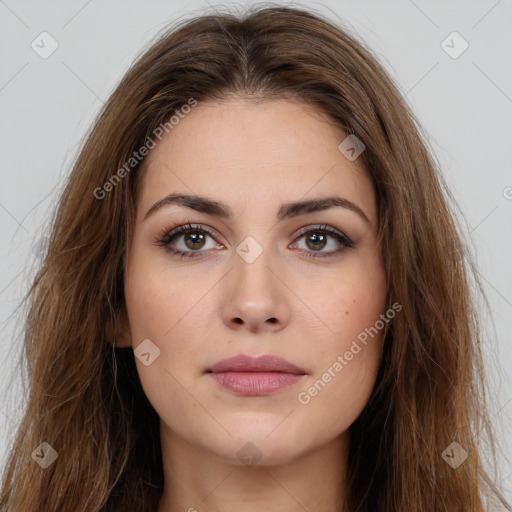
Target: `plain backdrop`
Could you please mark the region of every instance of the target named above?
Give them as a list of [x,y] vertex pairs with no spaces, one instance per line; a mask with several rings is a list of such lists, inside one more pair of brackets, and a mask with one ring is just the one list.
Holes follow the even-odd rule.
[[[309,7],[340,21],[367,43],[397,83],[428,134],[430,143],[460,210],[468,246],[474,254],[489,300],[491,315],[482,312],[487,331],[484,347],[491,385],[491,418],[499,432],[502,479],[512,500],[512,379],[509,371],[512,366],[512,166],[511,162],[512,130],[512,0],[452,1],[397,0],[385,1],[353,1],[297,2],[293,5]],[[81,140],[102,105],[133,60],[161,29],[180,18],[233,7],[240,11],[246,3],[192,1],[62,0],[53,2],[0,0],[0,157],[0,250],[2,265],[0,279],[0,457],[5,458],[13,430],[20,417],[19,381],[15,378],[10,395],[5,391],[13,376],[13,369],[21,350],[19,331],[23,327],[15,311],[33,276],[44,235],[44,223],[56,202],[56,192],[70,168]],[[58,45],[50,57],[43,54]]]

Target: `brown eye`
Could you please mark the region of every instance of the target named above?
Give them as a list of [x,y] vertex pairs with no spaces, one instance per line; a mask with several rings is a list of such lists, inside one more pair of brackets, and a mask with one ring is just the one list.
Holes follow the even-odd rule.
[[326,257],[338,255],[348,249],[352,248],[355,244],[343,233],[329,226],[323,225],[322,226],[305,228],[301,232],[296,240],[292,245],[293,248],[299,249],[303,252],[305,256],[314,258],[319,257]]
[[311,234],[306,237],[306,244],[309,248],[313,250],[322,249],[326,246],[327,242],[327,237],[325,234],[321,234],[316,232],[311,232]]
[[204,246],[205,238],[204,234],[203,234],[198,231],[191,231],[184,234],[184,238],[185,244],[188,248],[192,250],[201,248]]
[[157,245],[162,246],[174,256],[191,258],[200,257],[210,249],[221,249],[223,245],[216,243],[216,234],[209,228],[205,226],[194,225],[190,224],[180,226],[171,230],[165,229],[163,233],[155,241]]

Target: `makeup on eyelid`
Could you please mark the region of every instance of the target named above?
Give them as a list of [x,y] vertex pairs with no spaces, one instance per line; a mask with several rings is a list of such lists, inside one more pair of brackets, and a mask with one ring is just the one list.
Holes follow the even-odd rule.
[[[155,237],[155,244],[166,248],[173,256],[178,255],[191,258],[198,257],[196,253],[206,252],[208,251],[193,250],[185,251],[172,249],[168,246],[172,241],[176,239],[191,233],[205,233],[213,239],[217,236],[213,229],[203,225],[199,224],[192,225],[190,222],[186,225],[181,225],[177,227],[167,227],[161,231],[159,236]],[[302,239],[307,235],[319,235],[337,240],[341,247],[340,249],[327,251],[304,251],[313,254],[308,254],[307,257],[318,258],[323,258],[338,255],[346,250],[355,246],[355,243],[342,232],[327,225],[318,225],[314,226],[307,226],[301,229],[295,236],[292,245],[296,245],[298,240]],[[219,250],[221,244],[217,243],[215,250]],[[305,250],[298,249],[300,252]]]

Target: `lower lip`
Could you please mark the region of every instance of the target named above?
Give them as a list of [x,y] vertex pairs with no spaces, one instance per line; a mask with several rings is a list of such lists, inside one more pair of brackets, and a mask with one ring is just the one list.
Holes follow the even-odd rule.
[[279,372],[222,372],[208,374],[222,386],[241,395],[254,396],[262,396],[292,385],[298,382],[304,375]]

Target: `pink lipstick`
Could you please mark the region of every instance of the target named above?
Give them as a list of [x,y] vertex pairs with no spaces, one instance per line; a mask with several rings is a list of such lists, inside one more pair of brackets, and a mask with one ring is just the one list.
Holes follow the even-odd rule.
[[205,371],[223,387],[242,395],[251,396],[262,396],[297,383],[307,372],[278,356],[266,355],[255,358],[241,354],[218,362]]

